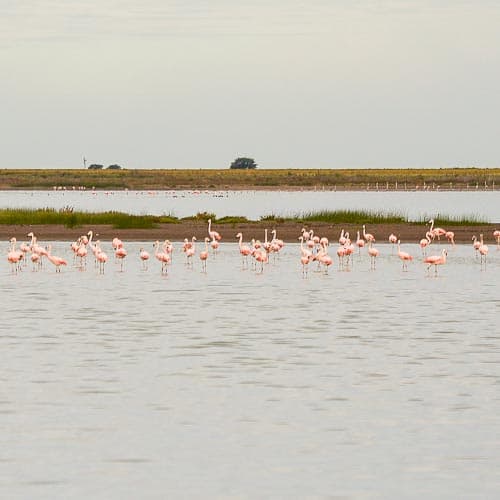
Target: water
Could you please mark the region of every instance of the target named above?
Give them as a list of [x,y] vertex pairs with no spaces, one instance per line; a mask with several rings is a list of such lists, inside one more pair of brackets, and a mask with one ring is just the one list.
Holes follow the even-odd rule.
[[[416,245],[403,246],[417,258],[405,273],[389,245],[381,245],[376,271],[370,271],[368,257],[356,258],[350,272],[338,272],[334,264],[327,275],[309,270],[308,278],[302,278],[297,245],[286,245],[278,261],[269,263],[262,274],[243,269],[236,244],[222,243],[219,256],[209,258],[207,274],[201,273],[199,260],[188,270],[178,249],[167,277],[160,274],[158,262],[150,261],[148,271],[141,271],[138,254],[141,243],[129,244],[124,273],[110,260],[104,275],[97,275],[91,261],[85,273],[70,265],[57,275],[47,262],[43,271],[11,274],[5,258],[0,263],[1,320],[0,325],[0,420],[0,498],[17,499],[92,498],[97,499],[234,498],[496,498],[500,487],[500,389],[499,273],[500,255],[491,244],[486,269],[474,258],[470,244],[454,247],[437,276],[427,274]],[[71,258],[68,243],[53,242],[53,253]]]
[[279,216],[291,216],[301,213],[322,210],[344,210],[397,211],[412,220],[419,220],[426,217],[441,215],[460,217],[473,216],[492,222],[498,222],[500,217],[500,194],[496,191],[439,192],[435,191],[385,192],[291,191],[220,191],[216,192],[182,191],[95,191],[0,191],[0,208],[51,208],[60,209],[69,206],[76,210],[100,212],[114,210],[138,215],[145,214],[157,215],[170,214],[180,217],[190,216],[200,212],[214,213],[219,217],[234,215],[245,216],[252,220],[257,220],[261,217],[272,214]]

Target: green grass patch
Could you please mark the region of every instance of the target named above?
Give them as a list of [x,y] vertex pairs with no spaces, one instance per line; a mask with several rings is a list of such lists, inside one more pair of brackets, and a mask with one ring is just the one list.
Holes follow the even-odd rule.
[[300,222],[319,222],[339,224],[367,224],[390,223],[403,223],[408,222],[407,218],[402,214],[398,212],[380,212],[349,210],[330,211],[325,210],[300,213],[288,220]]

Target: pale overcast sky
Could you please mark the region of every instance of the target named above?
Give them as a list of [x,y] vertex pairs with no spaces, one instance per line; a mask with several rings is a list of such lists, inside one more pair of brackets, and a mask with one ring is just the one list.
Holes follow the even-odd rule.
[[500,153],[500,1],[472,0],[135,0],[0,0],[0,168],[80,168],[84,155],[90,163],[118,163],[127,168],[226,168],[236,156],[252,156],[262,168],[288,168],[498,166]]

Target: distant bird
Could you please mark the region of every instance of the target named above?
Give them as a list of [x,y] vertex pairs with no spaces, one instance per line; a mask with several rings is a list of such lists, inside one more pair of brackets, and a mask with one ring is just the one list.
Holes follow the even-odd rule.
[[398,240],[397,243],[398,252],[398,256],[402,262],[403,264],[403,271],[407,271],[407,263],[413,260],[413,258],[409,253],[401,251],[400,246],[400,240]]
[[211,223],[212,223],[211,219],[208,219],[208,234],[211,240],[221,241],[221,235],[216,231],[211,230]]
[[51,254],[51,245],[49,245],[47,249],[47,258],[51,263],[55,265],[56,271],[57,272],[61,272],[60,265],[66,266],[67,265],[67,261],[61,257],[55,256]]
[[371,259],[371,269],[374,270],[375,268],[376,258],[378,257],[379,253],[378,248],[377,250],[374,246],[373,248],[373,241],[375,240],[370,240],[369,243],[368,253]]
[[483,234],[480,234],[480,245],[478,249],[478,251],[481,257],[481,264],[486,264],[486,258],[489,250],[487,245],[484,244],[483,239]]
[[435,275],[437,275],[437,266],[446,264],[447,250],[443,248],[441,255],[437,255],[429,256],[424,259],[424,263],[425,263],[429,264],[427,268],[428,271],[433,264],[435,268]]
[[143,270],[147,270],[147,264],[150,257],[149,253],[143,248],[140,248],[140,251],[139,256],[142,262],[142,268]]
[[493,233],[494,238],[496,239],[497,249],[498,250],[500,250],[500,230],[495,230]]
[[242,244],[243,236],[241,232],[236,235],[236,238],[239,238],[239,251],[242,257],[242,267],[245,268],[248,264],[248,257],[252,252],[251,248],[247,245]]
[[210,242],[210,238],[209,237],[205,237],[205,250],[201,251],[199,255],[202,265],[202,272],[206,272],[207,268],[207,261],[209,253],[208,252],[208,243]]
[[366,233],[365,229],[365,225],[362,226],[363,232],[363,237],[367,243],[374,242],[375,242],[375,238],[372,234],[368,233]]
[[395,253],[394,252],[394,246],[398,241],[398,239],[396,235],[392,233],[391,233],[388,238],[388,240],[391,244],[392,246],[391,250],[391,254]]
[[428,223],[431,224],[430,230],[429,230],[431,234],[433,239],[436,237],[438,238],[438,242],[440,242],[440,237],[445,235],[446,234],[446,230],[442,228],[438,227],[434,228],[434,219],[430,219]]

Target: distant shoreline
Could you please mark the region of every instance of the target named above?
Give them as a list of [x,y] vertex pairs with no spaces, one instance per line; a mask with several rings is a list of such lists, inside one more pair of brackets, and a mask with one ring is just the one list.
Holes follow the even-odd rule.
[[[110,242],[115,236],[125,241],[151,241],[162,240],[180,241],[194,236],[201,241],[207,236],[207,223],[188,221],[175,224],[160,224],[156,227],[151,229],[116,229],[109,225],[82,226],[74,228],[68,228],[62,225],[53,224],[37,225],[0,225],[0,239],[5,241],[14,236],[19,242],[28,240],[27,234],[33,230],[41,244],[45,241],[73,241],[90,230],[97,234],[96,238],[104,242]],[[350,233],[350,237],[354,242],[358,231],[362,231],[362,226],[358,224],[344,224],[314,223],[305,225],[301,223],[291,222],[275,223],[260,221],[254,222],[216,225],[215,229],[222,235],[222,242],[236,242],[236,234],[242,231],[244,241],[249,241],[253,238],[264,241],[264,230],[277,229],[277,237],[286,242],[297,242],[302,228],[313,229],[317,236],[326,236],[332,243],[336,243],[342,229]],[[401,239],[401,243],[417,243],[425,237],[426,225],[409,223],[397,224],[384,223],[367,225],[367,232],[374,234],[377,243],[387,243],[389,234],[393,233]],[[493,231],[500,228],[500,224],[488,223],[489,224],[451,226],[447,229],[455,232],[455,243],[471,243],[472,236],[483,234],[485,243],[493,246],[496,242],[493,237]],[[444,236],[441,243],[447,244]]]
[[453,191],[500,190],[500,168],[454,168],[432,169],[262,169],[252,170],[233,170],[229,169],[209,170],[164,169],[150,170],[143,169],[101,170],[67,169],[0,169],[0,190],[81,190],[131,190],[140,191],[181,190],[199,190],[222,191],[232,190],[335,191]]

